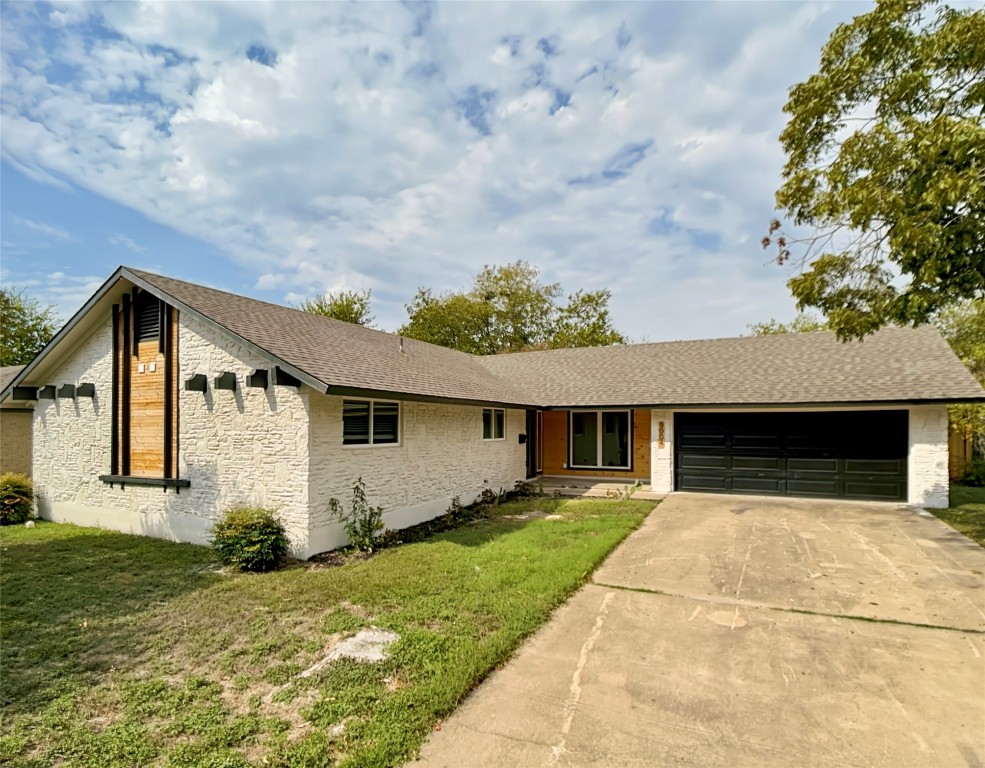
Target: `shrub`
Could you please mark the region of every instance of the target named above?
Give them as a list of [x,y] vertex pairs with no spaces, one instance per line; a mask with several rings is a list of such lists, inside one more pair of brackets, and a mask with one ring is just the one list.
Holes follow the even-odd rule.
[[33,485],[31,479],[24,474],[6,473],[0,476],[0,525],[21,524],[32,517],[33,507]]
[[985,486],[985,459],[976,457],[958,482],[962,485],[974,487],[981,487]]
[[340,502],[335,498],[329,499],[329,507],[333,516],[341,522],[352,546],[359,550],[366,552],[371,552],[378,547],[378,536],[385,526],[382,519],[383,507],[372,507],[367,500],[363,481],[360,477],[353,486],[352,498],[350,511],[346,512]]
[[225,564],[245,571],[265,571],[275,569],[288,551],[288,541],[285,529],[272,510],[252,507],[241,507],[227,510],[213,527],[211,543]]

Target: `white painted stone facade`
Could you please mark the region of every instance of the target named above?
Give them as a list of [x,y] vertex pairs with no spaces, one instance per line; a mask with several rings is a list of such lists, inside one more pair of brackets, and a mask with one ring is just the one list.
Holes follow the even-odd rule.
[[310,544],[312,552],[326,551],[346,542],[341,526],[330,517],[328,502],[334,496],[348,509],[352,485],[360,476],[365,484],[369,504],[384,507],[384,520],[389,528],[402,528],[436,517],[446,510],[456,495],[464,505],[472,502],[486,487],[494,491],[512,489],[516,481],[525,478],[525,446],[519,444],[518,435],[525,431],[525,411],[507,408],[505,440],[482,440],[482,407],[403,401],[400,406],[400,443],[395,445],[344,446],[342,442],[342,397],[311,394],[311,529]]
[[[662,410],[652,410],[651,415],[651,492],[665,494],[674,491],[674,411]],[[663,426],[663,432],[664,438],[662,447],[659,440],[661,422]]]
[[[910,504],[931,508],[946,508],[949,502],[948,449],[948,420],[946,406],[941,405],[909,406],[909,428],[907,500]],[[673,443],[674,429],[674,411],[652,410],[651,415],[651,487],[655,493],[671,493],[674,489]],[[665,439],[663,449],[658,446],[659,422],[664,422]],[[791,409],[792,411],[829,410],[852,410],[842,407],[822,409]]]
[[946,406],[938,405],[914,406],[909,409],[908,492],[908,502],[918,506],[932,508],[946,508],[949,503],[948,444],[948,419]]
[[217,514],[230,505],[253,504],[278,508],[296,552],[307,550],[308,527],[307,516],[308,440],[307,393],[292,388],[272,387],[267,390],[244,388],[246,373],[268,364],[193,318],[180,317],[178,382],[198,372],[210,377],[227,370],[237,373],[238,391],[188,392],[179,386],[179,476],[190,480],[192,486],[177,492],[156,487],[107,485],[98,477],[111,471],[110,437],[111,429],[112,336],[109,318],[48,378],[56,384],[91,382],[97,387],[95,399],[38,401],[35,411],[33,458],[39,512],[44,518],[188,542],[205,543]]
[[[387,527],[405,527],[442,514],[456,495],[467,505],[485,488],[508,489],[525,476],[525,451],[517,437],[525,428],[525,411],[507,409],[506,440],[482,441],[482,408],[402,402],[399,446],[342,447],[341,398],[326,396],[307,387],[269,386],[266,390],[246,387],[246,374],[272,365],[236,343],[225,334],[191,317],[179,316],[179,476],[192,484],[178,493],[158,487],[107,485],[98,476],[110,473],[112,342],[109,318],[48,377],[51,384],[92,382],[97,397],[38,402],[34,415],[33,459],[39,514],[48,519],[196,543],[207,543],[212,524],[223,509],[241,504],[275,508],[288,529],[294,555],[305,557],[346,543],[340,526],[329,518],[328,499],[334,496],[348,504],[352,482],[363,477],[371,504],[384,506]],[[181,384],[196,373],[207,374],[210,384],[207,393],[185,391]],[[237,391],[214,390],[213,378],[226,370],[237,374]]]

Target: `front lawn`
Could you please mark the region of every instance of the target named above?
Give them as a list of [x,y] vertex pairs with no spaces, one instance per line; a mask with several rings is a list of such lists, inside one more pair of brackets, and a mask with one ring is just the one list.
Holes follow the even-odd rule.
[[950,495],[950,507],[946,509],[934,509],[929,511],[955,529],[977,542],[981,546],[985,547],[985,488],[980,488],[952,485]]
[[[436,723],[549,616],[654,506],[650,501],[532,499],[501,505],[486,519],[340,567],[301,564],[267,575],[223,575],[209,549],[41,521],[36,528],[13,527],[1,529],[0,618],[0,762],[14,766],[293,766],[389,766],[411,757]],[[379,665],[337,659],[308,677],[296,677],[319,661],[338,639],[370,625],[398,633],[390,658]]]

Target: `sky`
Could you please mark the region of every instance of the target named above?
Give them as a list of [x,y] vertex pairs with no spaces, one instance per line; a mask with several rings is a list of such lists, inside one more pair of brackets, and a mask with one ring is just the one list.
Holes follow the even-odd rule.
[[772,216],[784,158],[779,142],[788,88],[816,71],[821,48],[835,27],[868,7],[849,2],[403,3],[240,2],[88,3],[1,2],[0,7],[0,283],[20,287],[67,320],[120,263],[283,304],[338,289],[372,290],[376,326],[393,331],[407,319],[404,307],[419,286],[440,292],[465,289],[483,265],[528,260],[566,292],[609,288],[613,325],[636,342],[740,335],[758,320],[793,318],[795,307],[785,283],[793,273],[772,263],[759,244]]

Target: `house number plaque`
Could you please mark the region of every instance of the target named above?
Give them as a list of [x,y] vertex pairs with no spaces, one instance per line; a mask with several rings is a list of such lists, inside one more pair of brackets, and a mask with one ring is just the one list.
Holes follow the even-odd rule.
[[658,448],[663,449],[665,445],[665,425],[664,421],[658,421]]

